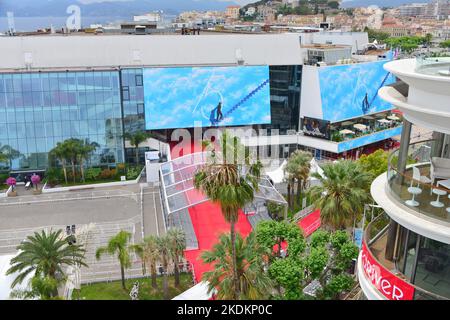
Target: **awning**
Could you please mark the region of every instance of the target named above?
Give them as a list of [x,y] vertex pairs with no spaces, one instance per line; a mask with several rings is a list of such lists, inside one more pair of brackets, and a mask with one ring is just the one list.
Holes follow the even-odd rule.
[[[160,168],[160,177],[163,199],[163,204],[165,211],[168,215],[194,206],[209,200],[207,196],[200,192],[196,192],[193,183],[193,178],[197,169],[204,165],[209,157],[209,152],[199,152],[180,157],[162,164]],[[258,182],[259,191],[255,193],[255,198],[259,198],[264,200],[271,201],[284,205],[288,204],[285,199],[269,181],[267,177],[261,176]]]
[[342,122],[341,125],[342,126],[346,126],[351,125],[355,122],[351,121],[344,121],[346,122]]

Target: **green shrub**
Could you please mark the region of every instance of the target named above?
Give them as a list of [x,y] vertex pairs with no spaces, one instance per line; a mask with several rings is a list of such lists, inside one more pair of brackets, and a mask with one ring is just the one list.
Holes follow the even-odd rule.
[[135,179],[139,176],[140,172],[139,168],[135,167],[131,167],[129,168],[128,168],[126,176],[127,178],[127,180],[131,180]]
[[0,184],[4,184],[6,181],[6,180],[9,176],[10,175],[6,173],[4,174],[0,174]]
[[86,171],[85,176],[87,180],[97,180],[101,174],[102,172],[103,171],[99,168],[88,168]]
[[113,169],[103,169],[100,174],[100,178],[105,180],[115,178],[117,174],[117,170]]
[[45,176],[46,174],[47,181],[50,186],[54,186],[58,184],[62,181],[64,181],[64,177],[63,170],[59,168],[48,168],[50,169],[47,169]]

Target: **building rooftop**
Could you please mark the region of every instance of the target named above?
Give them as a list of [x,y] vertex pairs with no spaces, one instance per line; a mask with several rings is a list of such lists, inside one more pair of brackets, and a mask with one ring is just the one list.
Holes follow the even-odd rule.
[[65,70],[93,68],[166,66],[182,66],[235,65],[239,64],[248,65],[289,65],[302,64],[302,54],[298,34],[216,34],[186,35],[161,35],[157,36],[145,35],[116,35],[102,36],[85,34],[68,36],[58,35],[45,35],[10,37],[0,37],[0,45],[2,49],[2,58],[0,62],[0,71],[5,72],[50,70]]

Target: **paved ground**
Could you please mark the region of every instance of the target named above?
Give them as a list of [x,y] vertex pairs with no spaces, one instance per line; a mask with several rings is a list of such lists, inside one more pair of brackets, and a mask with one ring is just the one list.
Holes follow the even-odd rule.
[[112,188],[94,191],[90,190],[45,194],[35,196],[31,195],[4,198],[0,199],[0,230],[5,229],[38,227],[54,225],[81,224],[112,221],[117,220],[124,220],[140,214],[139,195],[139,187],[134,186],[128,187]]
[[[83,268],[81,275],[82,281],[86,282],[111,280],[120,278],[120,270],[115,258],[106,256],[99,261],[95,259],[94,254],[97,247],[106,245],[109,238],[121,230],[132,232],[132,242],[137,243],[141,241],[143,235],[153,234],[157,235],[165,232],[164,224],[161,212],[161,202],[158,188],[149,187],[142,185],[130,185],[132,186],[114,187],[36,195],[25,195],[0,199],[0,254],[10,254],[16,252],[16,247],[26,236],[43,229],[64,229],[66,225],[77,224],[77,230],[89,229],[87,245],[87,257],[89,268]],[[133,267],[126,272],[128,277],[138,276],[142,274],[139,259],[133,255]]]

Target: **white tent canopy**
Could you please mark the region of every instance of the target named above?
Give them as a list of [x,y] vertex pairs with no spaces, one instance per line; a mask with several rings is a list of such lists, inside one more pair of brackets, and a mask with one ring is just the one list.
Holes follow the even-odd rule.
[[[287,163],[287,160],[284,160],[280,167],[272,171],[268,172],[266,172],[266,175],[271,179],[274,184],[278,184],[283,182],[284,178],[284,169]],[[311,167],[310,172],[312,173],[316,172],[323,177],[323,171],[315,159],[313,157],[310,163]],[[309,179],[313,179],[315,178],[311,178]]]
[[287,163],[287,160],[284,160],[279,168],[275,169],[274,171],[266,172],[266,175],[271,179],[274,184],[278,184],[283,182],[284,178],[284,169]]
[[200,282],[198,284],[183,292],[179,295],[173,298],[172,300],[209,300],[212,296],[212,294],[208,294],[208,282]]
[[[14,280],[17,276],[17,273],[9,275],[6,275],[7,270],[10,268],[10,260],[16,255],[2,255],[0,258],[0,300],[7,300],[11,299],[10,294],[13,289],[11,289],[11,285]],[[22,283],[17,285],[14,289],[23,290],[27,289],[28,287],[29,280],[34,276],[34,272],[31,272],[23,281]]]

